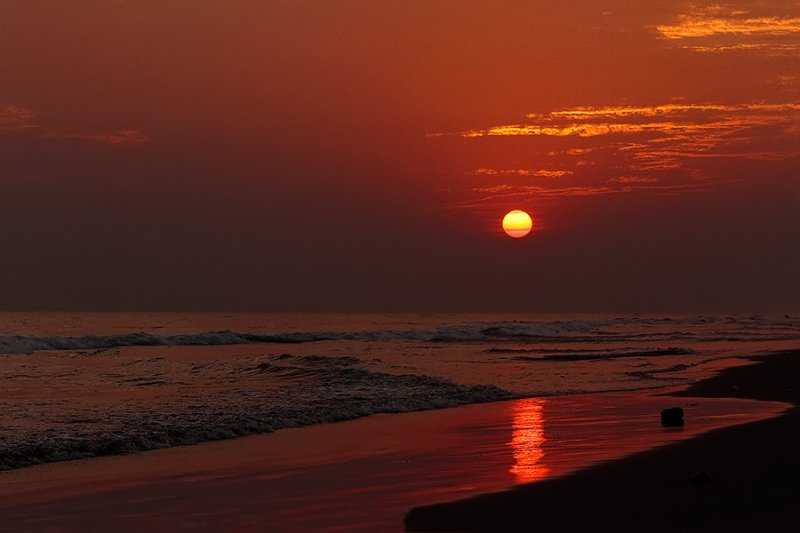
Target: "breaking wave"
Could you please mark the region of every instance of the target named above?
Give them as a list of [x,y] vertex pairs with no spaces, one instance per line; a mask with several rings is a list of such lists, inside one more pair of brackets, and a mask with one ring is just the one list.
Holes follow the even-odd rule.
[[569,342],[684,341],[703,342],[724,341],[735,342],[800,339],[800,321],[792,317],[774,320],[759,316],[743,317],[640,318],[635,317],[595,320],[526,321],[480,322],[443,325],[429,329],[370,330],[356,331],[260,332],[243,332],[227,330],[173,335],[159,335],[143,332],[106,336],[38,336],[0,335],[0,354],[29,353],[48,350],[96,350],[132,346],[211,346],[268,343],[290,344],[329,341],[370,341],[465,342],[527,342],[548,343]]
[[354,357],[295,356],[286,354],[265,357],[248,365],[225,367],[222,377],[236,380],[239,386],[235,399],[228,402],[194,403],[146,413],[133,409],[107,417],[89,418],[78,411],[64,416],[76,417],[68,422],[42,430],[11,433],[0,439],[0,471],[42,463],[136,452],[272,432],[281,429],[348,420],[379,413],[399,413],[510,399],[517,396],[493,385],[460,385],[446,379],[424,375],[392,374],[368,370]]

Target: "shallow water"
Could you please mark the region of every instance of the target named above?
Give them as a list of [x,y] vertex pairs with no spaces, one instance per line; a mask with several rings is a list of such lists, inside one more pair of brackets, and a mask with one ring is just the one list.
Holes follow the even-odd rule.
[[[178,531],[401,531],[403,514],[412,506],[454,499],[562,475],[580,468],[702,433],[712,429],[773,416],[785,410],[786,404],[743,400],[678,398],[637,393],[612,393],[517,400],[418,413],[373,416],[354,421],[288,430],[269,435],[128,456],[69,462],[0,473],[0,531],[57,531],[114,530],[119,532],[168,529]],[[677,404],[685,407],[687,423],[683,429],[663,429],[659,421],[659,409]]]

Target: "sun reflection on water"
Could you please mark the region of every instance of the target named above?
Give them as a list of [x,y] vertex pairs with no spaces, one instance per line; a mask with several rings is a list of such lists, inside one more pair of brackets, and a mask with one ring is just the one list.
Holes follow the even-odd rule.
[[517,483],[528,483],[542,479],[550,473],[550,469],[542,462],[544,456],[543,445],[546,440],[544,432],[544,407],[546,400],[534,398],[515,402],[513,409],[513,416],[512,437],[510,443],[513,455],[514,462],[510,469],[510,473],[515,476]]

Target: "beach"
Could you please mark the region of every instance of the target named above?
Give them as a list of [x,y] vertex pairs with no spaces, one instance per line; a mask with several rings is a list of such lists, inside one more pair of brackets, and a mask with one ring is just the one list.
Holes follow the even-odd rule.
[[[578,528],[603,526],[616,531],[721,531],[784,530],[798,515],[796,496],[800,471],[800,459],[797,453],[800,437],[798,410],[794,407],[780,417],[716,431],[666,447],[637,454],[622,460],[603,464],[569,476],[457,502],[413,509],[405,518],[410,531],[485,531],[515,529],[515,525],[528,522],[544,527]],[[679,394],[684,397],[736,397],[797,403],[800,396],[796,378],[800,363],[797,352],[783,352],[756,360],[754,365],[723,370],[720,375],[698,383]],[[581,512],[574,512],[575,502],[579,502]]]
[[800,471],[797,386],[800,327],[800,0],[517,1],[235,0],[0,0],[0,533],[315,532],[661,530],[775,530],[794,514]]
[[[714,436],[732,426],[748,428],[786,418],[794,397],[777,386],[755,386],[766,368],[779,379],[791,376],[793,361],[783,350],[797,344],[800,322],[784,317],[541,317],[368,315],[359,317],[272,315],[142,314],[53,316],[37,314],[0,316],[0,325],[15,335],[0,335],[0,379],[5,385],[0,430],[0,531],[131,531],[152,530],[222,531],[402,531],[405,526],[422,530],[512,529],[501,517],[513,517],[518,495],[585,476],[592,472]],[[676,405],[686,411],[685,427],[662,428],[659,411]],[[674,463],[667,472],[707,482],[704,468]],[[602,478],[602,498],[627,484],[625,471]],[[541,518],[574,501],[583,494],[547,501]],[[737,460],[754,466],[759,456],[740,450]],[[766,363],[754,366],[752,354],[764,354]],[[512,510],[494,511],[502,503]]]
[[[714,429],[776,416],[788,408],[784,403],[721,399],[674,398],[649,394],[613,393],[515,400],[417,413],[373,416],[353,421],[280,431],[274,434],[131,455],[57,463],[0,473],[0,531],[140,531],[144,529],[186,531],[403,531],[402,515],[413,505],[445,501],[564,475],[589,466],[695,436]],[[657,416],[661,408],[683,404],[690,421],[684,429],[661,429]]]
[[800,0],[650,1],[300,0],[0,0],[0,533],[225,533],[505,531],[772,531],[794,522],[800,485],[800,400],[796,383],[800,368]]

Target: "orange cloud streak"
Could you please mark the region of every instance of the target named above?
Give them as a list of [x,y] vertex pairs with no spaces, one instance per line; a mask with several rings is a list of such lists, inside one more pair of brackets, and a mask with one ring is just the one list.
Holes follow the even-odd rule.
[[800,33],[800,17],[788,17],[784,18],[771,16],[766,17],[744,18],[730,16],[724,17],[680,15],[676,24],[668,25],[659,25],[656,29],[660,34],[668,39],[680,39],[706,37],[724,34],[747,35],[771,35],[776,36]]
[[479,168],[469,173],[472,175],[484,175],[488,176],[503,175],[513,175],[529,177],[538,177],[557,178],[573,174],[573,172],[568,170],[548,170],[544,169],[540,170],[524,169],[505,169]]

